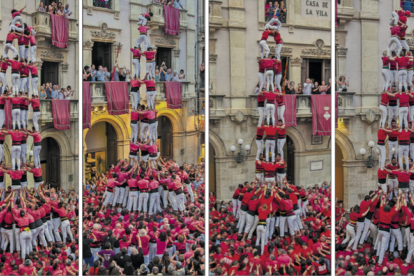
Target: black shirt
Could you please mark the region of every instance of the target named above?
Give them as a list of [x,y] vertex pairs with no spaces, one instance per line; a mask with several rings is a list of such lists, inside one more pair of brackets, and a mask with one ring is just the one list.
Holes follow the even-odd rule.
[[[114,244],[116,240],[116,238],[107,236],[107,237],[104,238],[103,243],[103,247],[104,247],[106,242],[109,242],[111,244],[111,248],[114,248]],[[107,249],[106,247],[105,249]]]
[[90,248],[90,244],[94,241],[92,239],[86,238],[88,239],[83,239],[83,258],[86,259],[84,258],[88,259],[92,257],[92,253]]
[[127,262],[131,262],[132,263],[131,257],[128,254],[124,255],[120,252],[121,253],[117,253],[114,258],[115,261],[119,267],[124,268],[124,267]]
[[144,259],[143,252],[142,248],[139,248],[139,254],[134,255],[132,254],[131,256],[132,264],[135,270],[136,269],[140,269],[141,264],[144,264]]

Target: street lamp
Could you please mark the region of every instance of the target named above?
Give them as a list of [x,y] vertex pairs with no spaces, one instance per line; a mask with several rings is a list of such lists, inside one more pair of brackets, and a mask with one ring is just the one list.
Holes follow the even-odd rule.
[[363,158],[363,162],[367,168],[371,168],[377,165],[380,162],[374,156],[373,148],[375,145],[374,141],[369,141],[368,145],[369,147],[369,154],[365,160],[364,155],[367,153],[364,147],[360,149],[360,154],[361,154]]
[[230,151],[232,151],[234,160],[238,163],[241,163],[245,161],[248,157],[250,153],[250,145],[245,145],[244,148],[246,152],[246,154],[243,153],[243,148],[242,146],[244,142],[243,139],[238,139],[237,143],[239,144],[239,151],[235,156],[236,146],[233,146],[235,145],[230,146]]

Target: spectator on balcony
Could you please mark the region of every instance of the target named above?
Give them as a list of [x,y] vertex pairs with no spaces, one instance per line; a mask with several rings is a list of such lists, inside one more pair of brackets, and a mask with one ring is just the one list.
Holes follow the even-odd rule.
[[50,83],[46,83],[46,88],[45,88],[47,99],[52,99],[51,95],[53,90],[52,91],[52,87]]
[[411,12],[412,6],[412,0],[406,0],[402,1],[403,3],[403,7],[404,11],[408,11],[407,10]]
[[131,79],[130,78],[131,75],[130,70],[126,69],[125,77],[125,81],[127,82],[130,82]]
[[279,7],[280,13],[280,19],[281,23],[286,23],[286,17],[287,9],[283,0],[282,2],[281,0],[280,5],[280,9]]
[[323,82],[322,80],[322,84],[319,87],[319,94],[324,95],[326,95],[329,89],[330,89],[330,85],[326,85],[324,80]]
[[184,73],[184,71],[182,68],[180,71],[180,74],[178,75],[179,81],[184,81],[186,77]]
[[69,4],[66,4],[64,9],[63,12],[65,13],[66,17],[70,17],[68,16],[72,15],[72,13],[69,9]]
[[[112,75],[109,71],[108,73],[107,67],[104,67],[104,81],[111,81],[112,77]],[[119,79],[118,80],[119,82]]]
[[54,84],[53,89],[51,93],[51,97],[52,101],[54,99],[58,99],[59,95],[58,88],[56,84],[55,86]]
[[314,85],[309,78],[308,78],[304,84],[303,87],[303,94],[308,95],[312,94],[311,93],[313,87],[314,89]]
[[296,94],[304,94],[303,91],[303,89],[301,83],[298,83],[298,86],[295,90]]
[[40,2],[38,9],[38,11],[43,12],[45,11],[43,2]]
[[317,81],[316,83],[315,81],[314,86],[312,89],[312,94],[320,94],[319,87],[319,85]]
[[65,95],[65,99],[70,100],[74,95],[74,90],[71,89],[71,86],[67,86],[67,89]]
[[155,75],[155,80],[156,82],[160,81],[160,71],[158,66],[156,66]]
[[331,78],[329,78],[329,85],[327,91],[327,93],[325,94],[330,95],[331,93],[331,85],[332,87],[331,82]]
[[42,99],[46,99],[46,93],[44,87],[44,85],[40,87],[40,93],[39,98]]
[[296,94],[295,86],[295,82],[294,81],[290,81],[286,79],[285,82],[285,94]]
[[173,4],[174,2],[174,7],[178,9],[184,9],[181,3],[180,4],[180,0],[172,0]]
[[172,69],[170,69],[172,68],[168,69],[165,77],[165,81],[171,81],[172,77],[173,79]]
[[63,11],[64,7],[62,6],[61,5],[57,12],[57,15],[62,16],[62,17],[66,15],[65,14]]
[[160,69],[159,77],[160,81],[166,81],[166,73],[165,69],[166,70],[164,66],[161,66]]
[[98,67],[98,71],[96,73],[96,81],[105,81],[105,75],[106,75],[104,71],[102,66],[101,65]]
[[[86,81],[92,81],[91,70],[89,66],[85,66],[83,72],[83,80]],[[94,79],[93,81],[95,81]]]
[[179,78],[176,70],[175,72],[174,70],[173,75],[170,81],[174,81],[178,82],[179,80]]
[[96,76],[97,70],[95,69],[95,65],[92,65],[90,69],[89,68],[89,73],[91,80],[92,81],[96,81]]
[[272,2],[269,2],[268,15],[268,17],[266,21],[268,21],[273,18],[273,17],[275,13],[275,7],[274,7]]
[[65,99],[65,92],[64,88],[61,88],[58,92],[58,99],[61,100]]
[[347,80],[346,80],[345,76],[340,76],[339,79],[338,83],[337,81],[338,87],[338,92],[347,92],[347,88],[349,87],[349,78],[350,80],[349,76]]
[[205,84],[205,65],[203,62],[200,67],[200,74],[199,72],[200,78],[200,87],[203,88],[204,88]]

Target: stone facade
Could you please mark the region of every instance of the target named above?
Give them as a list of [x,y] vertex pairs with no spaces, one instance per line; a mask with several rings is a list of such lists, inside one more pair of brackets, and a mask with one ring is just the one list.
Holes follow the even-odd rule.
[[[210,190],[216,191],[218,199],[225,200],[230,199],[238,184],[254,179],[256,145],[255,138],[258,116],[254,94],[254,89],[258,81],[258,60],[260,56],[260,49],[258,44],[265,24],[265,0],[252,1],[246,0],[210,0],[209,28],[210,32],[210,50],[209,54],[210,68],[210,80],[213,84],[210,97],[210,154],[210,171],[214,168],[215,175],[210,174]],[[289,57],[289,63],[288,67],[289,79],[298,83],[303,79],[301,66],[304,59],[331,59],[330,40],[330,6],[324,9],[327,11],[326,17],[319,17],[316,13],[310,14],[305,0],[287,1],[287,22],[282,26],[281,35],[284,43],[281,53],[281,57]],[[297,101],[297,127],[287,128],[287,135],[293,141],[293,145],[285,145],[284,152],[293,155],[294,177],[294,182],[298,185],[308,186],[325,181],[330,181],[331,161],[330,148],[330,137],[325,136],[320,143],[312,143],[312,117],[309,96],[300,96]],[[236,163],[229,148],[236,143],[241,137],[244,141],[244,145],[250,145],[251,151],[247,160],[242,163]],[[318,171],[311,169],[312,160],[316,162],[323,169]],[[268,44],[273,55],[275,47],[274,39],[269,39]]]
[[[23,20],[30,26],[33,26],[37,33],[36,37],[37,49],[36,57],[39,74],[39,79],[38,90],[40,92],[42,67],[43,62],[54,62],[58,63],[58,84],[62,87],[71,86],[75,93],[71,100],[71,129],[60,131],[54,129],[49,100],[45,100],[41,101],[41,115],[39,122],[42,139],[53,138],[59,146],[60,174],[60,179],[61,187],[67,191],[70,186],[78,190],[78,128],[78,109],[79,87],[78,81],[79,76],[78,65],[78,28],[77,24],[79,16],[78,13],[78,0],[63,0],[61,3],[70,5],[70,9],[73,13],[69,18],[69,47],[65,49],[57,48],[51,45],[50,16],[48,13],[37,12],[41,0],[30,1],[28,0],[0,0],[0,38],[0,49],[2,53],[5,41],[8,31],[8,27],[12,20],[11,13],[12,9],[21,9],[26,4],[26,8],[22,13]],[[11,139],[7,136],[5,146],[5,159],[6,166],[11,166],[11,157],[10,153],[11,145]],[[29,111],[29,124],[28,129],[32,129],[32,109],[30,106]],[[11,81],[11,69],[6,74],[7,83],[10,87]],[[27,146],[29,152],[33,145],[30,137]],[[11,180],[8,175],[5,182],[7,186],[11,184]],[[30,188],[33,184],[33,177],[28,177]],[[41,156],[47,156],[46,149],[42,149]],[[17,41],[15,41],[15,48],[17,49]],[[9,58],[12,54],[9,50]]]
[[[200,157],[204,157],[202,138],[204,134],[204,116],[197,115],[196,103],[197,99],[196,94],[197,83],[200,83],[199,68],[204,61],[203,56],[204,43],[200,25],[198,29],[196,24],[200,24],[201,19],[198,15],[203,13],[202,1],[181,1],[185,9],[180,11],[180,35],[176,36],[165,34],[164,29],[163,6],[154,4],[149,0],[113,0],[113,9],[108,9],[93,7],[93,0],[85,0],[83,4],[83,66],[92,64],[92,52],[95,42],[104,42],[112,44],[111,57],[113,65],[119,48],[118,63],[120,67],[124,66],[133,72],[131,48],[135,46],[135,41],[139,35],[137,23],[139,15],[151,10],[155,16],[148,22],[150,43],[153,49],[160,47],[171,49],[171,68],[178,71],[183,69],[186,75],[186,80],[183,84],[183,108],[174,110],[167,108],[163,81],[157,83],[156,108],[159,116],[165,116],[172,122],[172,130],[173,158],[179,163],[187,162],[191,163],[198,162]],[[108,122],[114,127],[117,137],[117,158],[128,159],[130,135],[130,115],[110,116],[106,110],[106,99],[103,83],[97,82],[91,86],[92,100],[92,125],[101,122]],[[89,153],[85,138],[89,130],[85,129],[83,133],[83,154]],[[145,57],[141,56],[141,80],[145,75]],[[141,89],[141,103],[146,103],[145,92],[145,85]],[[195,51],[197,41],[199,51]],[[204,95],[204,88],[199,92]]]
[[[383,83],[381,58],[383,53],[387,48],[387,44],[390,36],[389,29],[389,20],[393,10],[399,9],[400,1],[395,0],[378,2],[367,0],[344,0],[338,7],[338,15],[339,23],[336,32],[336,50],[335,57],[337,62],[336,75],[350,77],[350,85],[347,93],[340,93],[339,100],[339,122],[336,131],[336,145],[342,160],[337,160],[336,174],[343,176],[336,180],[336,197],[344,202],[344,207],[348,209],[361,201],[367,192],[377,188],[377,173],[378,165],[368,169],[363,163],[363,158],[359,153],[361,148],[369,149],[368,142],[372,140],[376,143],[380,115],[379,111],[380,95]],[[407,40],[412,42],[412,27],[414,23],[414,19],[409,18],[407,23],[409,27],[407,31]],[[374,156],[378,158],[376,147],[374,147]],[[387,163],[388,161],[388,147],[387,149]]]

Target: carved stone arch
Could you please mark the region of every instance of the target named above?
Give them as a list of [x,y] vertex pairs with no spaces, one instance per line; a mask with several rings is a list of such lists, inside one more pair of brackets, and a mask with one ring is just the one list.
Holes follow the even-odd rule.
[[215,156],[218,157],[223,157],[227,156],[227,153],[226,148],[223,141],[220,137],[220,136],[215,133],[212,129],[210,129],[209,134],[209,142],[211,146],[213,146],[215,152]]
[[[129,139],[129,133],[128,128],[126,124],[123,119],[119,116],[115,116],[107,114],[103,114],[95,117],[91,119],[91,125],[93,125],[100,122],[107,122],[111,124],[114,128],[116,132],[117,136],[117,139],[120,140]],[[87,131],[83,134],[86,136]]]
[[182,119],[180,115],[174,110],[173,110],[166,108],[160,108],[162,109],[158,110],[157,116],[166,116],[171,121],[173,129],[173,133],[175,133],[184,132],[184,128]]
[[306,150],[306,144],[301,132],[295,127],[290,127],[286,128],[286,135],[290,137],[294,143],[296,152],[297,151],[299,151],[301,152]]
[[40,134],[41,134],[42,140],[48,138],[53,138],[58,143],[60,150],[60,156],[63,157],[69,157],[74,155],[71,148],[70,147],[71,143],[69,139],[63,131],[56,130],[55,128],[47,128],[49,129],[42,130]]
[[342,152],[344,160],[356,160],[356,155],[354,147],[352,143],[346,135],[345,135],[341,132],[337,130],[335,133],[337,135],[335,136],[336,140],[335,142],[336,142],[340,148]]

